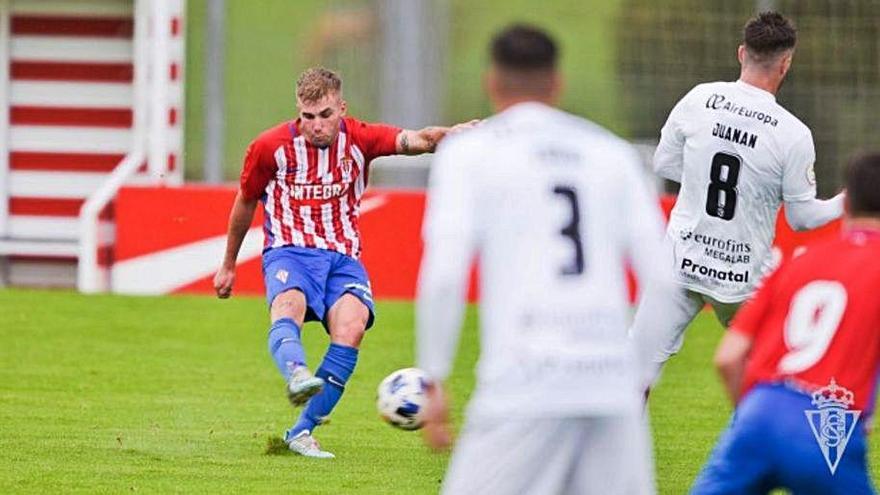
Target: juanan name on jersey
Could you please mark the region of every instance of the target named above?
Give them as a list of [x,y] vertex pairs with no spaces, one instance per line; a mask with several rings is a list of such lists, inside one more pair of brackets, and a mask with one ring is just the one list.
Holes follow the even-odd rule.
[[739,144],[748,146],[754,149],[758,138],[758,136],[734,127],[719,123],[715,123],[715,126],[712,131],[712,135],[719,138]]
[[729,281],[745,283],[749,283],[749,271],[735,272],[732,270],[719,270],[715,268],[709,267],[694,263],[691,259],[683,258],[680,268],[683,271],[689,270],[691,274],[697,274],[717,280],[722,281]]

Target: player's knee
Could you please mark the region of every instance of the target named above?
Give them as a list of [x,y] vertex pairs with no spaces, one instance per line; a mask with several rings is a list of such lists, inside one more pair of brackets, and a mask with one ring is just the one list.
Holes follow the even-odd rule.
[[302,327],[304,320],[306,308],[305,296],[300,290],[289,290],[277,295],[273,301],[271,307],[271,319],[273,322],[283,318],[291,318],[298,326]]
[[353,311],[340,317],[331,330],[331,340],[336,343],[353,347],[358,347],[364,336],[369,317],[369,310],[364,307],[362,311],[360,310]]
[[331,335],[331,341],[335,343],[357,348],[360,344],[365,333],[365,325],[350,324],[339,327],[338,330]]

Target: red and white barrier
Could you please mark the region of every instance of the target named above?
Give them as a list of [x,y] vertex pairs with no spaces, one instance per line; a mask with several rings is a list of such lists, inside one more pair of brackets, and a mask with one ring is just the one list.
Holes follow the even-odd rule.
[[8,152],[4,157],[7,179],[2,186],[6,213],[0,234],[11,241],[66,241],[66,253],[75,257],[78,233],[77,216],[82,202],[100,184],[104,173],[112,169],[123,157],[131,144],[132,2],[110,1],[94,2],[87,6],[77,2],[9,0],[3,9],[3,22],[8,28],[8,36],[0,43],[9,63],[4,83],[8,80],[8,92],[2,103],[8,113],[8,132],[4,133]]
[[[154,188],[126,187],[120,191],[116,204],[117,233],[116,256],[112,271],[112,287],[115,292],[134,294],[213,293],[211,280],[222,259],[225,246],[228,215],[236,191],[232,187],[185,186],[181,188]],[[425,203],[424,192],[373,189],[368,191],[362,204],[361,229],[364,246],[363,261],[370,275],[375,296],[384,299],[410,299],[414,297],[422,251],[421,226]],[[262,246],[262,215],[259,210],[240,252],[235,294],[260,295],[264,293],[260,261]],[[834,234],[839,228],[839,222],[805,234],[790,231],[781,215],[777,230],[777,247],[781,257],[790,257],[800,245]],[[667,215],[674,203],[674,197],[664,197],[661,204]],[[476,300],[475,277],[472,277],[469,299]]]
[[179,158],[182,147],[182,85],[184,0],[0,0],[0,115],[0,229],[0,255],[14,263],[24,259],[30,263],[26,283],[68,285],[71,277],[57,277],[57,270],[40,277],[39,262],[66,267],[66,273],[74,273],[78,262],[80,288],[86,291],[107,289],[106,268],[112,260],[114,233],[112,200],[121,184],[180,184],[183,177]]

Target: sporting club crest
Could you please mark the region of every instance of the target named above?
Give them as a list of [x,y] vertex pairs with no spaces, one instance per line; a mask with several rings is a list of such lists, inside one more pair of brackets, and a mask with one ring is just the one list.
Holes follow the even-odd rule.
[[854,394],[845,388],[838,386],[833,378],[829,385],[819,389],[812,393],[812,402],[817,409],[805,411],[806,417],[821,451],[832,474],[834,474],[858,421],[861,411],[848,409],[854,402]]
[[339,160],[339,164],[342,171],[345,176],[350,176],[352,172],[354,162],[352,158],[344,157]]

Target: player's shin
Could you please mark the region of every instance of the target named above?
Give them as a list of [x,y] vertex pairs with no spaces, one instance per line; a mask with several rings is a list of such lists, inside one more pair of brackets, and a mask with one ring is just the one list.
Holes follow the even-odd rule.
[[302,345],[299,326],[290,318],[282,318],[277,320],[272,324],[268,336],[268,348],[274,362],[286,381],[290,381],[289,380],[293,371],[296,367],[305,365],[305,352]]
[[322,363],[315,373],[316,376],[321,378],[326,382],[322,392],[311,398],[306,408],[301,415],[298,421],[290,431],[290,435],[295,435],[303,430],[313,431],[323,418],[328,417],[344,392],[344,387],[355,368],[358,356],[358,349],[340,344],[331,343]]

